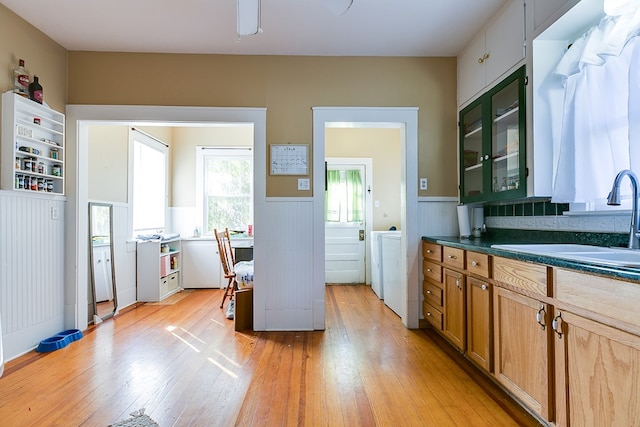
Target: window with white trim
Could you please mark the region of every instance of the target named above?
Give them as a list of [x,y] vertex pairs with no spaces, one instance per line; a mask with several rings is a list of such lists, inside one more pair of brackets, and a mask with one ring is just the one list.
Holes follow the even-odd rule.
[[202,191],[198,191],[198,195],[201,199],[198,204],[202,213],[203,234],[212,234],[214,229],[222,230],[226,228],[237,231],[247,231],[248,225],[253,224],[253,152],[251,148],[244,147],[230,148],[222,148],[200,147],[198,151],[198,177]]
[[130,133],[130,138],[132,186],[132,208],[133,216],[132,223],[134,236],[142,234],[151,234],[166,230],[166,214],[168,207],[168,146],[161,142],[133,128]]

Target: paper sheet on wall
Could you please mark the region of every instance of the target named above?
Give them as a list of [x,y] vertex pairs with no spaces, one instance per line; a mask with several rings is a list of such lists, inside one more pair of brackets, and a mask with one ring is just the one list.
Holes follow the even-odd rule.
[[272,175],[308,175],[308,150],[307,145],[271,145],[271,155],[270,170]]

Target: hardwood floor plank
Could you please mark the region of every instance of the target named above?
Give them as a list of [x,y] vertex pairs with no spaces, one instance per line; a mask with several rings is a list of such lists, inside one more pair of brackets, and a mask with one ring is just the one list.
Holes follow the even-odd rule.
[[30,353],[8,363],[0,383],[0,421],[7,426],[104,426],[129,417],[130,413],[142,408],[162,426],[406,426],[479,426],[538,425],[535,421],[466,361],[433,332],[406,329],[395,314],[366,286],[328,286],[326,292],[326,329],[322,331],[276,332],[235,332],[233,324],[218,307],[221,290],[196,290],[173,305],[140,305],[85,331],[84,338],[58,351],[46,354]]

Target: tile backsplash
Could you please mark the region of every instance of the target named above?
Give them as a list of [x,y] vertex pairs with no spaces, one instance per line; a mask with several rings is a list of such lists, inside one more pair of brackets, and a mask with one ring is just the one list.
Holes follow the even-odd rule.
[[628,233],[630,229],[630,212],[604,213],[591,213],[578,214],[569,212],[569,204],[558,204],[547,201],[526,201],[509,204],[493,205],[484,206],[485,223],[488,228],[523,229],[534,230],[569,231],[579,231],[613,233]]

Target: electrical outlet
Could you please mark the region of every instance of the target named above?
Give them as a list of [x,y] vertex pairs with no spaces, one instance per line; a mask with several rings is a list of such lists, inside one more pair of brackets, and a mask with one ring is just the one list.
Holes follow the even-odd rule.
[[54,206],[50,206],[50,216],[51,220],[57,220],[59,219],[58,208]]
[[310,179],[303,178],[299,178],[301,179],[298,179],[298,190],[302,191],[306,190],[310,190]]
[[420,190],[427,190],[427,178],[420,178]]

